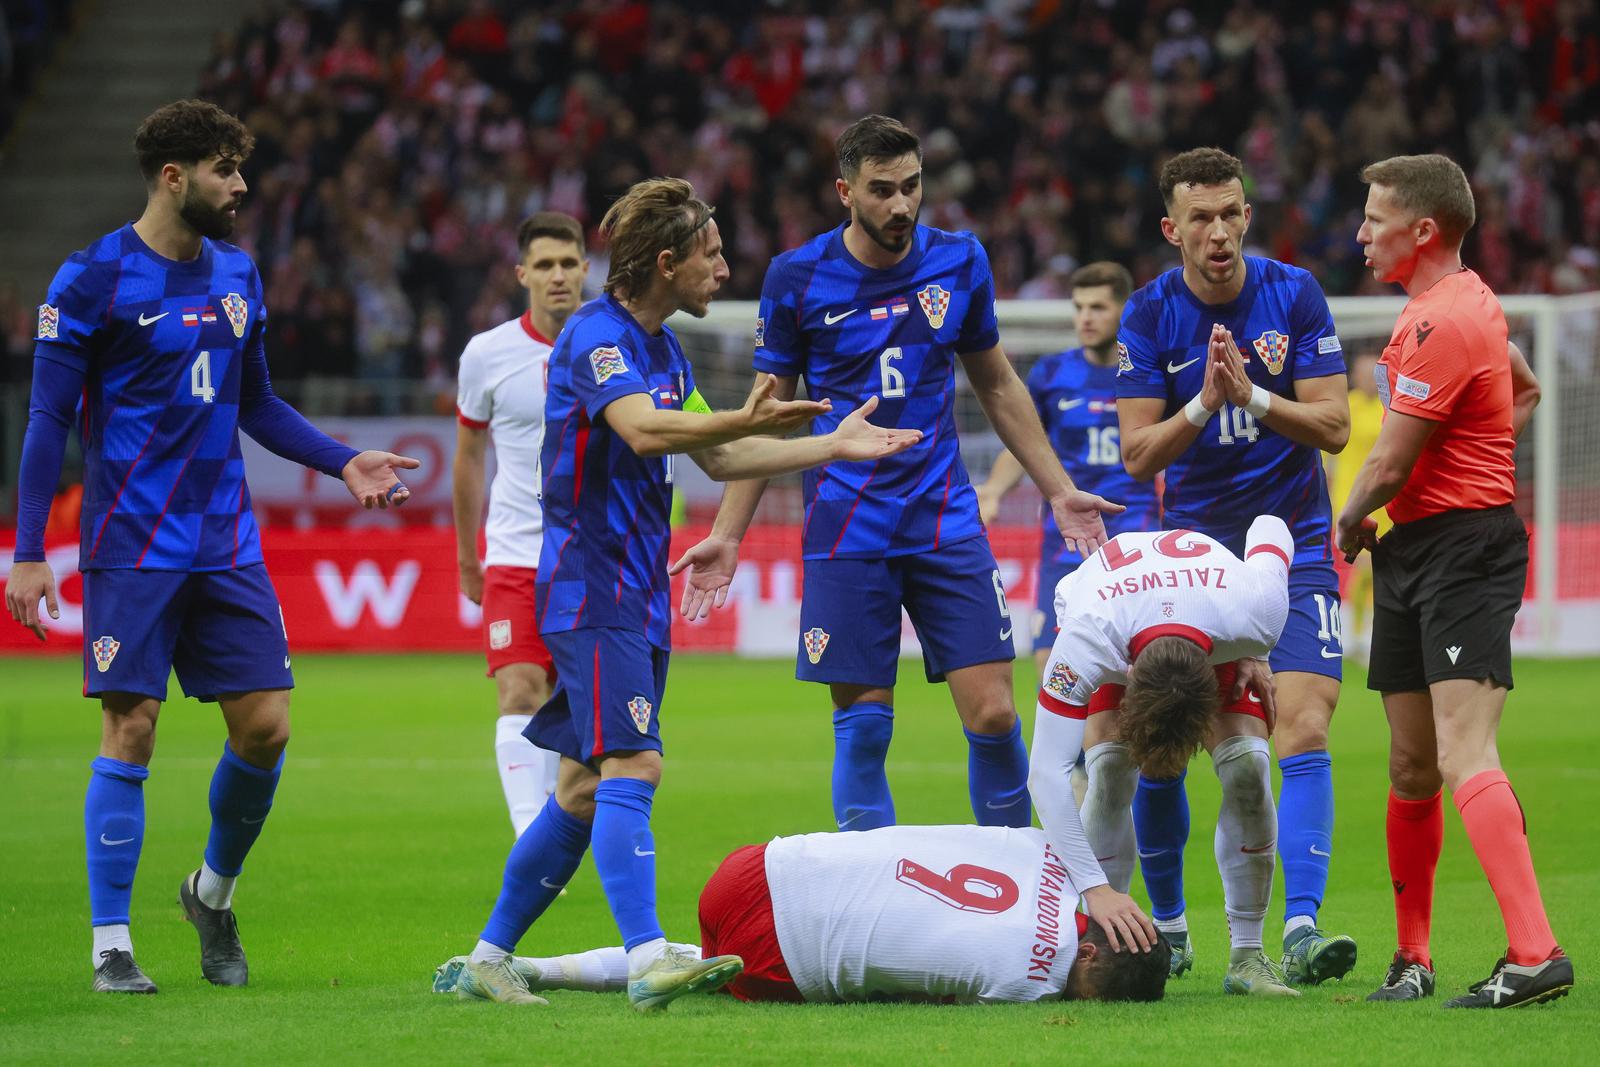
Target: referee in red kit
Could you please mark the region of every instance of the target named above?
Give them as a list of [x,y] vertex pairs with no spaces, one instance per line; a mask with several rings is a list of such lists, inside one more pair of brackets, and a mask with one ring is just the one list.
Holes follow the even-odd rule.
[[[1391,732],[1387,839],[1400,945],[1382,986],[1368,1000],[1413,1000],[1432,995],[1435,983],[1429,945],[1434,879],[1444,834],[1440,787],[1447,784],[1502,912],[1509,947],[1490,975],[1444,1006],[1499,1008],[1556,999],[1573,986],[1572,962],[1557,944],[1541,900],[1520,803],[1500,765],[1495,738],[1507,694],[1512,686],[1511,629],[1526,586],[1528,533],[1515,513],[1514,443],[1538,401],[1539,386],[1519,351],[1508,345],[1506,321],[1498,300],[1478,275],[1461,264],[1460,243],[1476,219],[1472,192],[1461,167],[1441,155],[1397,156],[1365,167],[1361,177],[1370,187],[1358,241],[1377,280],[1401,285],[1410,298],[1375,371],[1385,411],[1382,429],[1337,521],[1337,545],[1351,559],[1364,546],[1373,552],[1374,612],[1369,688],[1380,691]],[[1365,518],[1385,503],[1396,526],[1379,541]]]

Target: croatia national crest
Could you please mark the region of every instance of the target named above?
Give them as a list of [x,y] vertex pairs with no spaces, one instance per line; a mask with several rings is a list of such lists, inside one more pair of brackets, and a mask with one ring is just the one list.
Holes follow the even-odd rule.
[[649,723],[652,710],[652,704],[642,696],[636,696],[629,701],[627,707],[636,726],[641,734],[648,732]]
[[248,304],[238,293],[230,293],[220,301],[235,334],[236,338],[242,338],[245,333],[248,315]]
[[1289,337],[1274,330],[1269,330],[1253,341],[1253,347],[1271,374],[1276,375],[1280,374],[1284,367],[1289,347]]
[[809,659],[813,665],[817,664],[825,651],[830,639],[830,635],[819,627],[815,627],[802,635],[804,646]]
[[951,294],[936,284],[930,284],[917,293],[917,299],[926,316],[931,327],[937,329],[942,327],[949,305]]
[[59,312],[56,307],[48,304],[41,304],[38,309],[37,339],[44,340],[58,340]]
[[110,636],[102,636],[93,642],[91,648],[95,658],[97,669],[100,673],[105,673],[110,667],[120,647],[120,642]]
[[614,346],[603,346],[595,349],[589,354],[589,359],[596,384],[601,385],[617,374],[626,373],[628,369],[618,348]]

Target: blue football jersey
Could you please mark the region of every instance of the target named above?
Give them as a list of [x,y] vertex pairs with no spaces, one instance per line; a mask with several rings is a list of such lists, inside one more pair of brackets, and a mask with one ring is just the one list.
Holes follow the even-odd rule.
[[242,389],[250,396],[269,388],[263,342],[266,319],[260,277],[249,255],[231,244],[205,239],[198,258],[182,263],[159,256],[140,239],[130,223],[71,256],[58,271],[39,314],[36,355],[85,374],[80,428],[85,462],[80,548],[80,569],[222,570],[261,563],[262,555],[237,434]]
[[973,235],[916,226],[911,250],[901,262],[888,269],[870,269],[847,252],[843,225],[773,259],[764,281],[756,330],[755,369],[781,376],[803,376],[810,399],[831,399],[834,409],[813,423],[813,433],[830,433],[849,412],[875,394],[881,401],[870,421],[881,426],[921,429],[924,438],[912,449],[872,462],[835,462],[804,473],[803,558],[879,558],[927,551],[982,534],[976,497],[960,455],[954,420],[956,355],[989,349],[998,342],[993,281],[985,251]]
[[608,404],[628,394],[649,393],[658,407],[682,410],[696,389],[690,365],[670,327],[650,336],[618,301],[605,294],[576,311],[560,335],[549,359],[541,481],[545,528],[536,581],[536,604],[542,633],[604,626],[639,631],[657,648],[670,648],[669,580],[666,574],[674,455],[640,458],[600,415]]
[[[1078,488],[1124,505],[1127,511],[1105,519],[1108,535],[1159,529],[1160,509],[1153,483],[1138,481],[1128,474],[1121,461],[1117,408],[1116,366],[1097,366],[1086,359],[1082,347],[1042,357],[1029,374],[1027,384],[1046,434],[1067,473]],[[1040,558],[1047,564],[1079,564],[1082,558],[1064,542],[1048,504],[1042,508],[1043,535]]]
[[[1277,395],[1292,399],[1295,380],[1345,374],[1342,350],[1324,294],[1310,272],[1266,258],[1246,256],[1247,283],[1236,300],[1220,305],[1203,304],[1183,282],[1181,267],[1170,270],[1136,292],[1125,306],[1119,331],[1118,397],[1163,398],[1169,418],[1201,390],[1212,323],[1230,328],[1252,382]],[[1259,423],[1245,410],[1226,403],[1201,431],[1195,442],[1166,469],[1163,523],[1169,528],[1190,528],[1217,538],[1234,552],[1242,551],[1246,531],[1256,515],[1269,513],[1285,520],[1294,536],[1298,561],[1330,558],[1330,502],[1318,449],[1294,442]]]

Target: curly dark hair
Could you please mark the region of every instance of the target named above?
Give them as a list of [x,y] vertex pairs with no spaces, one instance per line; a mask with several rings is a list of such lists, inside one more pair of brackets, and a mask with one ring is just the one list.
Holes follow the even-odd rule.
[[1201,745],[1221,703],[1215,670],[1198,644],[1180,636],[1158,637],[1140,652],[1131,666],[1119,716],[1119,734],[1132,759],[1149,778],[1172,779],[1180,775]]
[[243,122],[214,104],[196,99],[187,99],[168,104],[155,111],[142,122],[135,135],[134,146],[140,168],[147,182],[152,182],[168,162],[191,166],[214,156],[227,158],[242,163],[253,151],[255,139]]
[[1158,183],[1164,204],[1170,209],[1173,203],[1173,194],[1176,185],[1221,185],[1233,180],[1244,182],[1244,168],[1241,160],[1218,148],[1202,147],[1179,153],[1168,160],[1161,168]]

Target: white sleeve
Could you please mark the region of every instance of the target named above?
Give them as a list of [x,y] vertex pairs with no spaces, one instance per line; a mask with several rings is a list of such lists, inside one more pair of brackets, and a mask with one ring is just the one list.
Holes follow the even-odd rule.
[[[1069,779],[1082,748],[1088,698],[1102,675],[1091,645],[1081,640],[1069,624],[1058,634],[1037,699],[1033,744],[1030,754],[1029,791],[1049,844],[1062,859],[1074,888],[1079,895],[1108,881],[1082,828]],[[1081,676],[1071,667],[1069,655],[1083,663]]]
[[1255,579],[1257,593],[1250,614],[1269,650],[1276,645],[1287,619],[1288,605],[1288,575],[1294,552],[1293,539],[1283,519],[1270,515],[1261,515],[1254,520],[1247,534],[1245,554],[1245,565]]
[[457,400],[458,418],[465,423],[479,429],[487,427],[492,414],[492,397],[489,387],[486,363],[476,338],[469,341],[460,358],[458,374],[458,393]]

